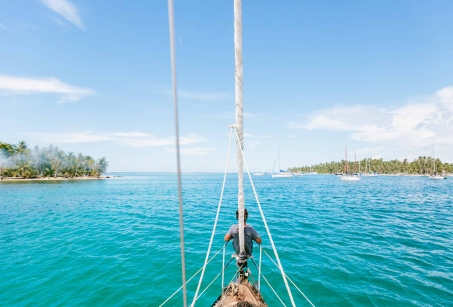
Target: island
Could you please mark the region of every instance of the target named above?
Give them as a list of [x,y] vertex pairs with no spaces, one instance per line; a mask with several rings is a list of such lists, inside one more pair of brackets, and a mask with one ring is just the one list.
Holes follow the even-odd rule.
[[97,160],[90,156],[86,156],[80,153],[76,155],[72,152],[67,153],[55,146],[51,145],[47,147],[40,148],[36,145],[33,149],[29,148],[25,141],[21,141],[16,144],[11,144],[0,142],[0,181],[7,181],[34,180],[73,180],[102,179],[106,177],[101,176],[107,171],[108,163],[105,157],[100,158]]
[[[384,161],[382,158],[378,159],[364,159],[356,162],[352,161],[348,161],[349,167],[349,172],[354,172],[354,162],[355,164],[355,172],[364,173],[378,173],[384,175],[403,175],[422,176],[436,173],[443,174],[448,174],[453,172],[453,163],[445,163],[438,159],[434,159],[431,157],[421,156],[411,162],[406,159],[402,160],[396,160]],[[334,161],[312,165],[299,166],[288,168],[288,172],[300,173],[316,172],[320,174],[336,174],[345,172],[346,161],[344,160],[338,162]]]

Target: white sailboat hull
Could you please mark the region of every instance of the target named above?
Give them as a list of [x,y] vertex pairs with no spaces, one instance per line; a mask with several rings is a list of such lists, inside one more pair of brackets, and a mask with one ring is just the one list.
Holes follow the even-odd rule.
[[345,181],[360,181],[361,179],[361,177],[357,176],[343,175],[345,176],[340,176],[340,180]]
[[272,178],[291,178],[293,175],[290,173],[283,173],[279,174],[272,174]]
[[443,176],[442,176],[430,176],[429,179],[432,180],[443,180],[447,178]]

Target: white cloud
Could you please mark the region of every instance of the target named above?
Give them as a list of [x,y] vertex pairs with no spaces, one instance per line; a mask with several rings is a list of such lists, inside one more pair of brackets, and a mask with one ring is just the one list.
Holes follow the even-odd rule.
[[382,146],[378,146],[376,147],[368,147],[362,148],[356,151],[357,155],[360,155],[365,157],[369,157],[370,155],[382,152],[388,150],[388,147]]
[[438,91],[433,95],[420,101],[408,103],[400,107],[386,109],[368,105],[344,106],[325,109],[319,111],[314,114],[303,124],[293,123],[291,127],[312,130],[327,130],[348,132],[353,140],[375,143],[381,143],[420,148],[426,147],[428,144],[453,145],[453,87],[447,87]]
[[[215,148],[197,147],[185,147],[187,148],[182,148],[180,149],[180,153],[184,155],[205,155],[217,152]],[[166,151],[171,153],[175,153],[177,149],[173,148],[166,148]]]
[[[175,141],[174,137],[162,138],[156,137],[150,134],[139,132],[127,132],[105,133],[96,133],[92,131],[85,132],[63,133],[34,133],[30,135],[37,140],[49,143],[85,143],[90,142],[111,141],[133,147],[161,147],[174,145]],[[189,134],[180,137],[180,145],[183,146],[207,141],[204,137],[196,134]]]
[[73,4],[66,0],[41,0],[42,3],[50,9],[54,11],[60,15],[73,24],[81,29],[84,29],[84,25],[75,6]]
[[61,98],[56,102],[61,103],[68,101],[77,101],[81,98],[95,93],[92,90],[73,86],[66,84],[59,80],[54,78],[43,79],[35,78],[22,78],[4,75],[0,75],[0,91],[8,93],[24,94],[39,93],[51,93],[60,94]]

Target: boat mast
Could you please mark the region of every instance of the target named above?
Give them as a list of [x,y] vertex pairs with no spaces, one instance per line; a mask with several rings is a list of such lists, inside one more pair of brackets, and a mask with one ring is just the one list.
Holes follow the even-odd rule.
[[244,241],[244,200],[243,177],[243,166],[242,149],[244,148],[243,143],[243,74],[242,51],[242,0],[234,0],[234,36],[235,58],[235,100],[236,120],[235,125],[238,136],[237,147],[238,182],[238,214],[239,236],[240,254],[245,254]]
[[355,156],[354,157],[354,173],[356,173],[356,152],[354,152]]
[[434,154],[434,144],[433,144],[432,148],[432,152],[433,168],[433,175],[437,174],[436,173],[436,166]]
[[348,164],[347,149],[347,144],[345,147],[345,148],[346,163],[345,164],[345,173],[348,174]]

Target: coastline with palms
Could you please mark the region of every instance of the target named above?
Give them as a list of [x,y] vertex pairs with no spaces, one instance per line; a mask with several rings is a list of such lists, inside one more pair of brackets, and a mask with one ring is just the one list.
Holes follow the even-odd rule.
[[[435,172],[449,174],[453,172],[453,163],[445,163],[438,159],[434,159],[431,157],[421,156],[411,162],[406,159],[402,160],[396,160],[385,161],[382,159],[364,159],[356,162],[364,166],[368,164],[368,168],[365,172],[379,173],[381,175],[396,175],[419,176],[427,176],[432,174]],[[303,172],[305,173],[313,170],[321,174],[329,174],[342,173],[345,168],[346,161],[343,160],[338,162],[334,161],[330,162],[322,163],[315,165],[309,165],[294,167],[288,169],[289,172]],[[351,165],[355,161],[348,161]]]
[[7,181],[30,180],[58,180],[103,179],[103,174],[107,171],[108,165],[108,161],[103,157],[97,160],[90,156],[86,156],[80,153],[77,155],[71,152],[67,153],[55,146],[51,145],[47,147],[40,148],[37,146],[32,149],[30,149],[25,141],[21,141],[17,144],[0,143],[0,179]]

